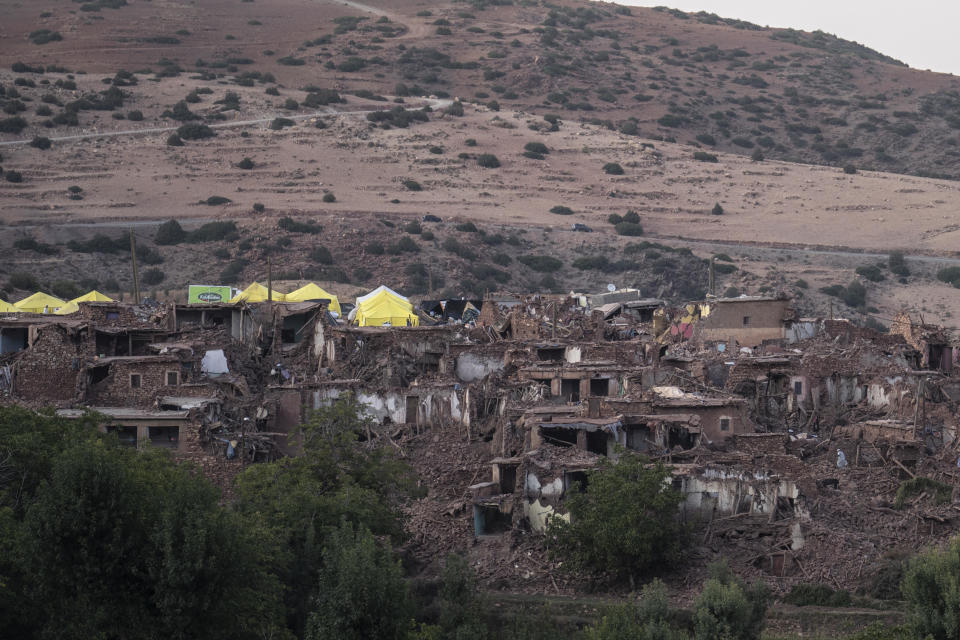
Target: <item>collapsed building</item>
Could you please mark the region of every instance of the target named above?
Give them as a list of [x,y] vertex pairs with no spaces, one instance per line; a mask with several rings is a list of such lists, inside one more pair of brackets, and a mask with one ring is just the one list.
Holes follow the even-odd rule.
[[[352,326],[328,311],[326,301],[128,305],[114,302],[81,302],[73,315],[0,314],[0,403],[54,408],[67,419],[93,410],[105,417],[101,427],[132,447],[159,446],[192,461],[226,489],[243,466],[298,453],[296,430],[314,411],[349,393],[363,405],[375,429],[443,485],[451,500],[410,512],[431,523],[423,546],[437,545],[440,530],[459,540],[494,541],[544,532],[551,518],[570,518],[563,499],[572,491],[582,491],[600,463],[634,451],[671,466],[673,487],[683,494],[680,518],[708,530],[703,539],[750,549],[748,566],[774,577],[807,575],[810,564],[828,554],[830,504],[855,502],[844,490],[844,473],[859,473],[879,487],[928,472],[941,479],[955,456],[960,379],[954,377],[955,341],[948,331],[901,314],[888,335],[843,320],[798,318],[789,299],[780,296],[715,299],[674,308],[632,290],[589,296],[518,296],[421,303],[417,326]],[[932,513],[933,530],[948,531],[951,518]],[[843,452],[848,468],[837,469],[837,452]],[[465,446],[476,466],[466,467]]]

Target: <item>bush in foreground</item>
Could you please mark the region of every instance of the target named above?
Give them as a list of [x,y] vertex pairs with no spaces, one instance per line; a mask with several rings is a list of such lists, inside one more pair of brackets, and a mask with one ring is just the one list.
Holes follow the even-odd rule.
[[669,564],[679,559],[685,530],[676,517],[682,495],[670,486],[670,472],[661,462],[651,466],[645,457],[624,453],[616,464],[605,459],[597,469],[589,472],[585,491],[568,491],[566,502],[572,522],[552,517],[548,524],[547,534],[552,552],[561,557],[574,569],[599,574],[608,574],[621,579],[627,578],[632,582],[648,570]]

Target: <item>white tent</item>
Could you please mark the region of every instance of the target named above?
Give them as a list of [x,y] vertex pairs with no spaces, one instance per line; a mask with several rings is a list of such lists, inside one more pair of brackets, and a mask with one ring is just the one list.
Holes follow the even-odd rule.
[[358,306],[370,299],[382,293],[386,292],[395,297],[400,298],[405,301],[409,302],[408,298],[392,290],[384,285],[380,285],[375,289],[367,294],[356,298],[356,305]]

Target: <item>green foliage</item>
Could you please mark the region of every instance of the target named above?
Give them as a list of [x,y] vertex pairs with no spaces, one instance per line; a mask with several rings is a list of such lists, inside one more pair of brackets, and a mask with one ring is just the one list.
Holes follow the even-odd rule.
[[184,146],[183,140],[176,134],[171,134],[166,141],[167,146],[179,147]]
[[563,205],[555,205],[549,210],[551,214],[552,213],[559,215],[571,215],[575,212],[571,208]]
[[150,285],[155,285],[160,283],[165,279],[165,275],[163,271],[157,268],[151,268],[143,271],[141,278],[143,284]]
[[879,267],[875,265],[863,265],[855,269],[855,272],[859,275],[872,282],[878,282],[884,280],[885,276]]
[[176,133],[182,140],[196,140],[210,138],[216,135],[214,131],[208,126],[204,124],[190,123],[179,126]]
[[429,119],[426,109],[416,110],[408,110],[399,105],[388,110],[379,110],[368,113],[367,118],[370,122],[378,123],[383,127],[391,126],[401,128],[406,128],[418,122],[427,122]]
[[172,219],[159,225],[153,241],[158,245],[176,245],[186,240],[187,234],[178,221]]
[[903,252],[897,251],[889,253],[888,260],[888,267],[891,272],[902,277],[910,276],[910,272],[907,266]]
[[411,600],[401,567],[390,551],[381,547],[368,529],[361,525],[355,529],[351,523],[345,521],[329,535],[322,553],[322,565],[319,572],[319,592],[308,622],[305,636],[306,640],[364,640],[371,638],[398,640],[405,638],[412,619]]
[[232,202],[229,198],[221,196],[210,196],[205,200],[200,202],[209,206],[216,206],[228,204]]
[[960,288],[960,267],[953,266],[955,267],[949,267],[939,270],[936,275],[938,280],[951,284],[956,288]]
[[475,224],[472,222],[468,221],[466,222],[457,224],[455,227],[456,230],[461,232],[476,233],[479,231]]
[[711,213],[713,215],[722,215],[724,214],[724,210],[722,206],[718,203],[715,203],[714,207],[712,208]]
[[624,170],[620,164],[614,162],[610,162],[603,165],[603,170],[606,174],[613,175],[624,175]]
[[556,271],[562,267],[563,263],[558,259],[550,256],[538,255],[521,255],[516,259],[522,264],[537,272],[546,273],[551,273]]
[[950,640],[960,637],[960,543],[960,538],[954,538],[944,550],[932,549],[915,557],[908,565],[902,586],[902,591],[908,607],[908,625],[914,638],[930,638],[934,640]]
[[693,158],[698,161],[704,162],[717,163],[719,158],[715,155],[707,152],[698,151],[693,153]]
[[253,160],[248,157],[244,157],[241,161],[237,163],[236,167],[244,170],[248,170],[252,169],[256,166]]
[[278,227],[292,233],[303,233],[316,235],[322,232],[323,226],[311,221],[302,221],[296,220],[288,216],[278,219]]
[[794,286],[800,289],[808,289],[809,285],[806,280],[801,279],[797,279],[799,280],[795,281]]
[[587,640],[684,640],[688,637],[683,631],[674,627],[671,617],[669,598],[665,586],[660,580],[656,579],[644,586],[639,601],[634,604],[624,604],[611,607],[598,623],[586,631]]
[[93,638],[98,637],[155,638],[255,638],[257,631],[280,633],[279,585],[269,574],[271,550],[260,542],[255,521],[245,521],[219,505],[218,490],[187,467],[173,464],[165,451],[135,451],[119,445],[115,438],[98,435],[93,413],[72,421],[19,409],[1,409],[0,414],[0,458],[5,459],[5,472],[0,481],[0,627],[11,637]]
[[644,232],[641,224],[624,221],[614,225],[615,232],[619,235],[631,237],[642,236]]
[[[278,560],[277,571],[286,588],[285,599],[290,627],[300,636],[303,632],[315,590],[318,572],[324,567],[325,542],[345,521],[360,529],[369,529],[374,535],[399,540],[402,534],[399,506],[403,498],[415,492],[415,478],[410,467],[396,458],[393,449],[360,444],[358,437],[374,427],[365,407],[350,394],[344,394],[328,406],[312,412],[297,434],[302,439],[305,455],[247,467],[237,479],[238,508],[241,514],[262,516],[270,535],[287,552]],[[329,553],[338,554],[337,547],[331,545]],[[349,553],[366,553],[370,549],[349,551]],[[360,608],[362,600],[347,609]],[[339,575],[334,571],[327,578],[332,579]]]
[[770,598],[769,592],[765,584],[757,582],[749,586],[732,574],[725,563],[713,563],[710,567],[710,576],[694,606],[694,640],[758,640],[762,631]]
[[291,127],[295,126],[295,122],[291,119],[282,117],[275,117],[271,122],[269,126],[270,130],[281,130],[286,127]]
[[459,100],[455,100],[446,108],[444,112],[449,115],[457,117],[460,117],[464,115],[464,109],[462,104]]
[[401,182],[405,188],[410,191],[422,191],[423,189],[422,185],[418,182],[414,180],[410,179],[406,179]]
[[24,272],[15,272],[10,274],[8,282],[9,286],[15,289],[27,290],[34,291],[39,290],[40,286],[39,281],[31,274]]
[[403,236],[398,241],[395,248],[400,252],[415,253],[420,251],[420,247],[413,239],[408,236]]
[[71,240],[67,242],[67,247],[72,251],[80,253],[113,253],[127,251],[129,248],[129,239],[122,236],[116,238],[112,238],[103,234],[97,234],[86,241],[76,240]]
[[788,595],[783,598],[783,602],[791,605],[802,606],[848,607],[852,605],[852,599],[849,592],[844,590],[836,591],[826,584],[807,584],[803,583],[794,586]]
[[945,504],[950,502],[952,493],[952,486],[926,477],[920,476],[902,482],[899,486],[892,505],[896,509],[902,509],[907,500],[924,492],[931,496],[933,503],[937,505]]
[[477,156],[477,163],[480,167],[487,168],[497,168],[501,166],[500,162],[496,156],[488,153],[484,153]]
[[853,165],[845,165],[843,169],[844,173],[850,175],[856,174],[857,172],[857,168]]
[[336,202],[336,195],[331,192],[325,192],[322,198],[322,201],[326,203],[331,203]]
[[550,153],[549,149],[544,143],[538,142],[527,142],[524,147],[525,151],[546,155]]
[[30,236],[18,238],[18,239],[13,242],[13,247],[20,250],[32,251],[44,255],[54,255],[58,253],[57,247],[44,243],[42,243]]
[[235,221],[216,221],[214,222],[206,223],[197,229],[187,235],[186,241],[193,243],[200,243],[224,240],[229,241],[235,239],[237,234],[237,227]]
[[322,245],[317,245],[312,248],[309,254],[310,260],[316,263],[323,264],[333,264],[334,261],[331,253],[329,249]]
[[618,578],[633,578],[655,567],[667,565],[679,559],[685,531],[675,516],[683,496],[669,485],[670,472],[661,462],[649,466],[647,458],[624,452],[616,464],[605,459],[599,468],[588,473],[587,490],[567,492],[566,505],[571,515],[571,523],[556,517],[549,520],[547,535],[552,552],[561,557],[574,569],[611,574]]

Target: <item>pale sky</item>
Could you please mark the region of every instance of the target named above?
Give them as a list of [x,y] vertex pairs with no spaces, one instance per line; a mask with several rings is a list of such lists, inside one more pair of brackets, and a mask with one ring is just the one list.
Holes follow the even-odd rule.
[[960,29],[960,3],[956,0],[915,0],[909,1],[867,0],[665,0],[658,2],[639,0],[615,0],[620,4],[651,7],[661,5],[693,12],[701,10],[714,13],[722,17],[742,19],[763,26],[800,29],[810,31],[819,29],[846,39],[856,41],[918,69],[930,70],[960,75],[960,48],[958,44]]

